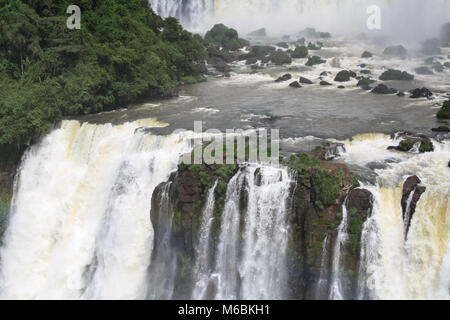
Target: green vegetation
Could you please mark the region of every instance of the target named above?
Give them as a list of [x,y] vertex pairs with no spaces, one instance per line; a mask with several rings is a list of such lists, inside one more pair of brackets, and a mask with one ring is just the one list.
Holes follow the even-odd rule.
[[305,46],[297,46],[291,56],[293,57],[291,58],[306,58],[308,55],[309,51],[307,47]]
[[271,59],[274,64],[280,65],[284,64],[288,64],[292,63],[292,60],[288,53],[280,49],[275,51],[271,54]]
[[327,169],[327,167],[322,165],[317,157],[311,157],[305,154],[298,154],[296,155],[292,155],[284,164],[295,170],[299,179],[306,179],[311,181],[312,186],[315,196],[315,206],[322,210],[331,205],[339,198],[340,192],[340,179]]
[[322,57],[316,56],[311,56],[313,57],[309,57],[307,63],[306,61],[306,66],[311,66],[319,64],[322,64],[326,62],[326,61],[321,58]]
[[67,18],[66,9],[72,2],[68,0],[42,1],[25,0],[0,0],[0,154],[19,153],[35,139],[50,129],[52,124],[60,120],[63,116],[99,112],[125,106],[137,98],[172,95],[180,83],[190,83],[201,79],[199,69],[207,54],[198,37],[184,30],[175,18],[170,18],[163,20],[152,11],[148,1],[136,0],[113,0],[95,1],[81,0],[76,3],[81,9],[81,30],[69,30],[66,25]]
[[222,24],[215,24],[212,29],[205,34],[204,40],[204,44],[207,46],[214,43],[218,44],[228,51],[235,51],[246,46],[250,45],[249,41],[239,38],[238,33],[235,29],[228,27]]
[[440,119],[450,119],[450,101],[445,101],[443,104],[443,105],[439,111],[438,110],[437,117]]

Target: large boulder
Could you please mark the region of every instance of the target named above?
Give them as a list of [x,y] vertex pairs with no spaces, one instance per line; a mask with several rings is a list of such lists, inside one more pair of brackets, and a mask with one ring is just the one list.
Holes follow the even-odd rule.
[[379,79],[384,81],[391,80],[398,80],[407,81],[412,80],[414,79],[414,75],[412,75],[403,70],[403,72],[399,70],[390,69],[384,72],[383,72]]
[[312,84],[314,83],[310,80],[304,77],[300,77],[299,82],[303,84]]
[[290,64],[292,63],[292,59],[289,55],[289,54],[281,50],[275,50],[271,55],[271,60],[274,64],[279,65],[286,64]]
[[443,105],[439,111],[438,111],[437,115],[438,119],[450,119],[450,101],[445,101],[443,104]]
[[226,50],[231,51],[235,51],[239,49],[249,45],[249,41],[239,38],[238,33],[235,29],[229,28],[223,24],[215,24],[213,28],[206,33],[204,38],[204,42],[206,45],[215,44],[219,44]]
[[398,92],[399,91],[393,88],[389,88],[384,84],[380,84],[376,86],[371,92],[377,94],[394,94]]
[[424,135],[417,135],[407,132],[400,132],[396,134],[397,139],[400,139],[400,143],[396,146],[387,147],[391,150],[403,151],[401,152],[422,153],[430,152],[434,151],[434,146],[430,138]]
[[300,85],[298,81],[293,81],[295,82],[292,82],[288,85],[292,88],[302,88],[302,86]]
[[309,57],[308,60],[305,65],[308,66],[313,66],[318,64],[322,64],[326,62],[326,60],[323,60],[321,57],[317,56],[311,56],[313,57]]
[[307,47],[305,46],[297,46],[292,54],[291,53],[292,58],[306,58],[308,56],[308,52],[309,52]]
[[421,180],[416,176],[411,176],[405,180],[403,187],[401,203],[403,215],[404,227],[405,238],[407,238],[408,233],[411,223],[411,221],[415,212],[417,203],[420,199],[421,195],[426,191],[426,187],[420,186]]
[[363,52],[361,57],[364,58],[370,58],[374,55],[372,53],[368,51],[365,51]]
[[326,81],[322,80],[321,82],[320,80],[320,85],[323,86],[331,86],[332,84]]
[[261,60],[268,56],[276,50],[276,48],[271,46],[259,45],[255,45],[257,46],[251,46],[250,49],[249,53],[244,55],[245,59],[241,59],[243,60],[255,57]]
[[405,59],[407,55],[407,51],[402,45],[398,45],[396,46],[390,46],[385,49],[383,53],[387,55],[398,57],[404,59]]
[[288,81],[288,80],[292,79],[292,75],[290,74],[285,74],[281,76],[276,79],[275,82],[279,83],[280,82]]
[[354,189],[349,192],[348,197],[347,207],[349,208],[353,208],[357,209],[358,212],[365,213],[369,216],[370,216],[370,212],[372,208],[373,200],[373,196],[371,192],[365,189]]
[[350,81],[350,78],[356,76],[356,74],[353,74],[355,73],[350,71],[344,70],[338,73],[335,78],[334,81],[339,82],[345,82]]
[[376,80],[374,80],[369,77],[363,77],[358,81],[357,86],[359,87],[368,86],[376,82]]
[[433,93],[428,89],[424,87],[422,88],[417,88],[413,90],[410,91],[411,95],[410,98],[414,98],[412,99],[419,98],[431,98],[433,95]]

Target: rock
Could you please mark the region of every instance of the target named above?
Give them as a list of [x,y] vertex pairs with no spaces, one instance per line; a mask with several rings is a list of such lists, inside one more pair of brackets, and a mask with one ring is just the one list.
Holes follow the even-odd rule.
[[331,74],[331,72],[326,71],[322,71],[324,72],[320,73],[320,76],[325,77],[323,76],[327,76]]
[[345,70],[343,70],[338,73],[335,78],[334,81],[339,82],[345,82],[350,81],[350,77],[351,75],[349,71]]
[[403,186],[402,196],[401,203],[403,215],[403,219],[405,228],[405,240],[407,237],[408,233],[412,219],[416,209],[416,206],[422,194],[426,191],[426,187],[420,186],[421,180],[416,176],[412,176],[407,178]]
[[429,137],[422,135],[415,135],[408,132],[400,132],[396,134],[396,139],[401,139],[401,140],[398,146],[392,146],[387,149],[391,150],[395,150],[404,152],[419,153],[431,152],[434,151],[434,146]]
[[397,95],[397,96],[402,97],[406,96],[405,95],[405,93],[403,92],[399,92]]
[[345,86],[341,85],[336,88],[340,89],[345,89]]
[[292,88],[302,88],[302,86],[296,81],[293,82],[288,85]]
[[282,40],[285,41],[291,41],[291,37],[288,35],[284,35],[283,37],[282,35]]
[[300,77],[299,82],[303,84],[312,84],[314,83],[310,80],[306,78],[302,77]]
[[365,51],[363,52],[361,57],[364,58],[370,58],[374,55],[372,53],[368,51]]
[[391,46],[386,48],[383,53],[387,55],[399,57],[403,59],[405,59],[407,55],[407,51],[402,45],[398,45],[396,46]]
[[390,69],[386,71],[379,77],[379,79],[384,81],[391,80],[399,80],[406,81],[413,80],[414,78],[414,76],[404,71],[403,72],[399,70]]
[[289,55],[289,54],[281,50],[277,50],[271,54],[271,60],[274,64],[279,65],[286,64],[290,64],[292,63],[292,59]]
[[370,75],[371,73],[371,71],[366,69],[362,70],[359,72],[362,74]]
[[366,68],[367,64],[363,63],[364,64],[359,64],[358,67],[362,68]]
[[419,67],[415,69],[415,71],[417,74],[424,75],[432,75],[434,74],[428,67],[424,66],[423,67]]
[[440,44],[440,40],[436,38],[432,39],[428,39],[422,42],[421,45],[421,51],[423,54],[430,55],[440,54],[441,53]]
[[433,93],[428,89],[424,87],[422,88],[417,88],[413,90],[410,91],[411,95],[410,98],[414,98],[412,99],[419,98],[429,98],[433,96]]
[[276,79],[275,82],[282,82],[287,81],[291,79],[292,79],[292,75],[290,74],[284,74],[284,75]]
[[304,46],[306,42],[306,39],[303,37],[299,39],[295,42],[298,44],[302,46]]
[[212,29],[207,32],[204,37],[204,41],[206,45],[215,44],[219,44],[227,51],[235,51],[239,49],[249,45],[249,43],[247,40],[239,38],[238,33],[235,29],[229,28],[222,24],[215,24]]
[[266,37],[267,35],[266,29],[264,28],[260,28],[262,29],[255,30],[249,33],[248,36],[262,37]]
[[436,128],[435,128],[430,129],[434,132],[450,132],[450,128],[446,126],[440,126]]
[[332,84],[322,80],[321,82],[320,80],[320,85],[323,86],[331,86]]
[[321,50],[321,47],[320,46],[315,44],[311,42],[309,42],[308,45],[308,49],[311,50]]
[[377,94],[394,94],[398,92],[399,91],[393,88],[389,88],[385,85],[384,84],[380,84],[376,86],[371,92]]
[[437,115],[438,119],[450,119],[450,101],[445,101],[443,104],[443,105],[439,111],[438,111]]
[[426,58],[424,61],[425,64],[430,64],[428,65],[433,64],[434,60],[434,58],[432,57],[428,57],[430,58]]
[[308,55],[308,48],[305,46],[297,46],[292,54],[291,53],[292,58],[306,58]]
[[367,85],[360,85],[362,86],[358,86],[363,90],[368,91],[373,89],[371,86]]
[[280,47],[287,49],[289,48],[289,46],[287,42],[280,42],[276,44],[279,48]]
[[322,64],[326,62],[326,60],[323,60],[321,57],[317,56],[311,56],[313,57],[309,57],[307,63],[306,61],[306,66],[314,66],[312,65]]
[[366,216],[370,216],[370,212],[372,208],[373,202],[373,196],[371,192],[365,189],[352,189],[349,193],[347,199],[347,208],[353,208],[357,209],[357,211],[362,213],[366,213]]
[[260,60],[264,59],[266,57],[276,50],[276,48],[271,46],[258,45],[256,46],[251,46],[248,54],[242,56],[246,58],[241,60],[244,60],[250,58],[256,57],[257,58]]
[[450,62],[445,62],[444,65],[445,68],[449,68],[450,70]]

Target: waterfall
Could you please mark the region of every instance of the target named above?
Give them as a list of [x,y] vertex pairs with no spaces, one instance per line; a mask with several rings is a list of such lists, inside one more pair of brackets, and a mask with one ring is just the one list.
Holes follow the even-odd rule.
[[[449,142],[439,143],[434,141],[435,151],[423,154],[413,155],[406,155],[402,162],[393,164],[388,168],[380,171],[375,186],[367,186],[374,196],[374,204],[372,216],[368,219],[364,225],[361,244],[361,254],[358,297],[362,299],[370,298],[375,299],[450,299],[450,280],[448,272],[450,249],[449,243],[450,227],[450,172],[447,167],[450,151],[450,146]],[[412,175],[417,175],[427,189],[418,202],[411,223],[407,239],[405,241],[403,213],[401,205],[402,187],[406,178]]]
[[176,169],[179,156],[189,150],[189,144],[176,135],[164,137],[147,134],[140,127],[165,126],[152,118],[116,126],[110,124],[98,125],[73,121],[63,121],[61,127],[55,130],[26,152],[20,168],[9,224],[1,251],[1,294],[2,298],[39,299],[68,299],[91,298],[137,299],[144,298],[147,291],[147,272],[153,245],[153,229],[149,216],[151,195],[156,186],[167,179],[171,171]]
[[333,251],[332,272],[331,277],[330,294],[329,298],[332,300],[342,300],[345,298],[342,286],[341,277],[342,277],[341,270],[341,253],[344,247],[348,240],[348,219],[347,202],[347,198],[342,206],[342,220],[339,227]]
[[153,257],[151,263],[149,273],[149,281],[148,298],[153,300],[157,299],[162,300],[168,300],[173,297],[175,282],[175,278],[177,258],[177,253],[172,246],[172,229],[174,213],[170,199],[170,191],[172,184],[170,181],[163,184],[159,193],[153,195],[153,201],[156,202],[152,210],[155,210],[157,218],[151,222],[155,230],[154,249],[152,253]]
[[[241,170],[230,182],[227,192],[224,212],[222,218],[221,230],[217,254],[215,271],[213,275],[217,280],[217,292],[216,299],[281,299],[286,298],[287,272],[285,259],[287,246],[288,232],[287,215],[292,181],[287,170],[270,167],[251,165]],[[247,207],[241,207],[241,203],[247,202]]]
[[313,27],[325,31],[356,34],[363,32],[372,32],[367,27],[367,21],[369,17],[367,10],[371,5],[377,5],[381,11],[381,30],[376,31],[399,37],[403,41],[407,38],[428,37],[432,34],[437,34],[440,26],[447,21],[450,4],[447,0],[433,0],[433,6],[425,5],[423,0],[149,0],[156,12],[164,17],[173,16],[178,17],[187,28],[204,31],[209,29],[214,23],[224,23],[237,29],[241,32],[246,33],[266,26],[270,35],[281,35],[288,34],[292,35],[307,27]]
[[321,265],[319,279],[317,282],[316,286],[315,299],[320,300],[324,298],[322,297],[327,297],[328,285],[328,265],[329,261],[328,252],[329,238],[329,234],[327,234],[324,239],[322,244]]
[[206,294],[210,278],[210,267],[211,245],[211,230],[213,219],[214,219],[215,193],[218,181],[216,180],[213,186],[209,191],[205,206],[203,210],[201,227],[200,227],[198,243],[196,250],[196,261],[194,269],[194,286],[192,298],[196,300],[206,299]]

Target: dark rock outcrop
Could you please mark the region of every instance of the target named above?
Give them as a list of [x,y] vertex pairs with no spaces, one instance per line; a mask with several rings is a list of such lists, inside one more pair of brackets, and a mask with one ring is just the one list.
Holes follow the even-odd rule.
[[288,85],[292,88],[302,88],[302,86],[300,85],[298,81],[293,81],[295,82],[292,82]]
[[361,56],[363,58],[370,58],[374,55],[372,53],[368,51],[364,51]]
[[287,81],[292,79],[292,75],[290,74],[285,74],[281,76],[274,81],[277,82],[277,83]]
[[350,71],[344,70],[338,73],[335,78],[334,81],[339,82],[345,82],[350,81],[351,75]]
[[287,64],[291,64],[292,63],[292,59],[289,55],[289,54],[281,50],[276,50],[271,54],[271,58],[270,58],[273,63],[277,65]]
[[292,54],[291,53],[292,58],[305,58],[307,57],[309,52],[307,47],[305,46],[297,46]]
[[384,84],[380,84],[376,86],[371,92],[377,94],[394,94],[398,92],[398,90],[393,88],[389,88],[385,85]]
[[440,126],[436,128],[435,128],[430,129],[434,132],[450,132],[450,128],[446,126]]
[[410,91],[411,95],[410,98],[431,98],[433,95],[433,93],[428,89],[424,87],[422,88],[417,88],[413,90]]
[[322,81],[324,80],[320,81],[320,85],[323,86],[331,86],[332,84],[326,81]]
[[425,135],[417,135],[407,132],[396,132],[396,138],[401,140],[398,146],[392,146],[387,149],[405,152],[423,153],[434,151],[434,146],[430,138]]
[[420,186],[421,180],[416,176],[411,176],[405,181],[403,187],[401,203],[403,215],[404,227],[405,238],[407,238],[408,233],[411,223],[413,217],[416,209],[416,206],[422,194],[426,191],[426,187]]
[[312,84],[314,83],[310,80],[306,78],[302,77],[300,77],[299,82],[302,84]]
[[391,80],[396,80],[407,81],[412,80],[414,79],[414,75],[412,75],[404,71],[390,69],[384,72],[383,72],[379,79],[384,81]]

